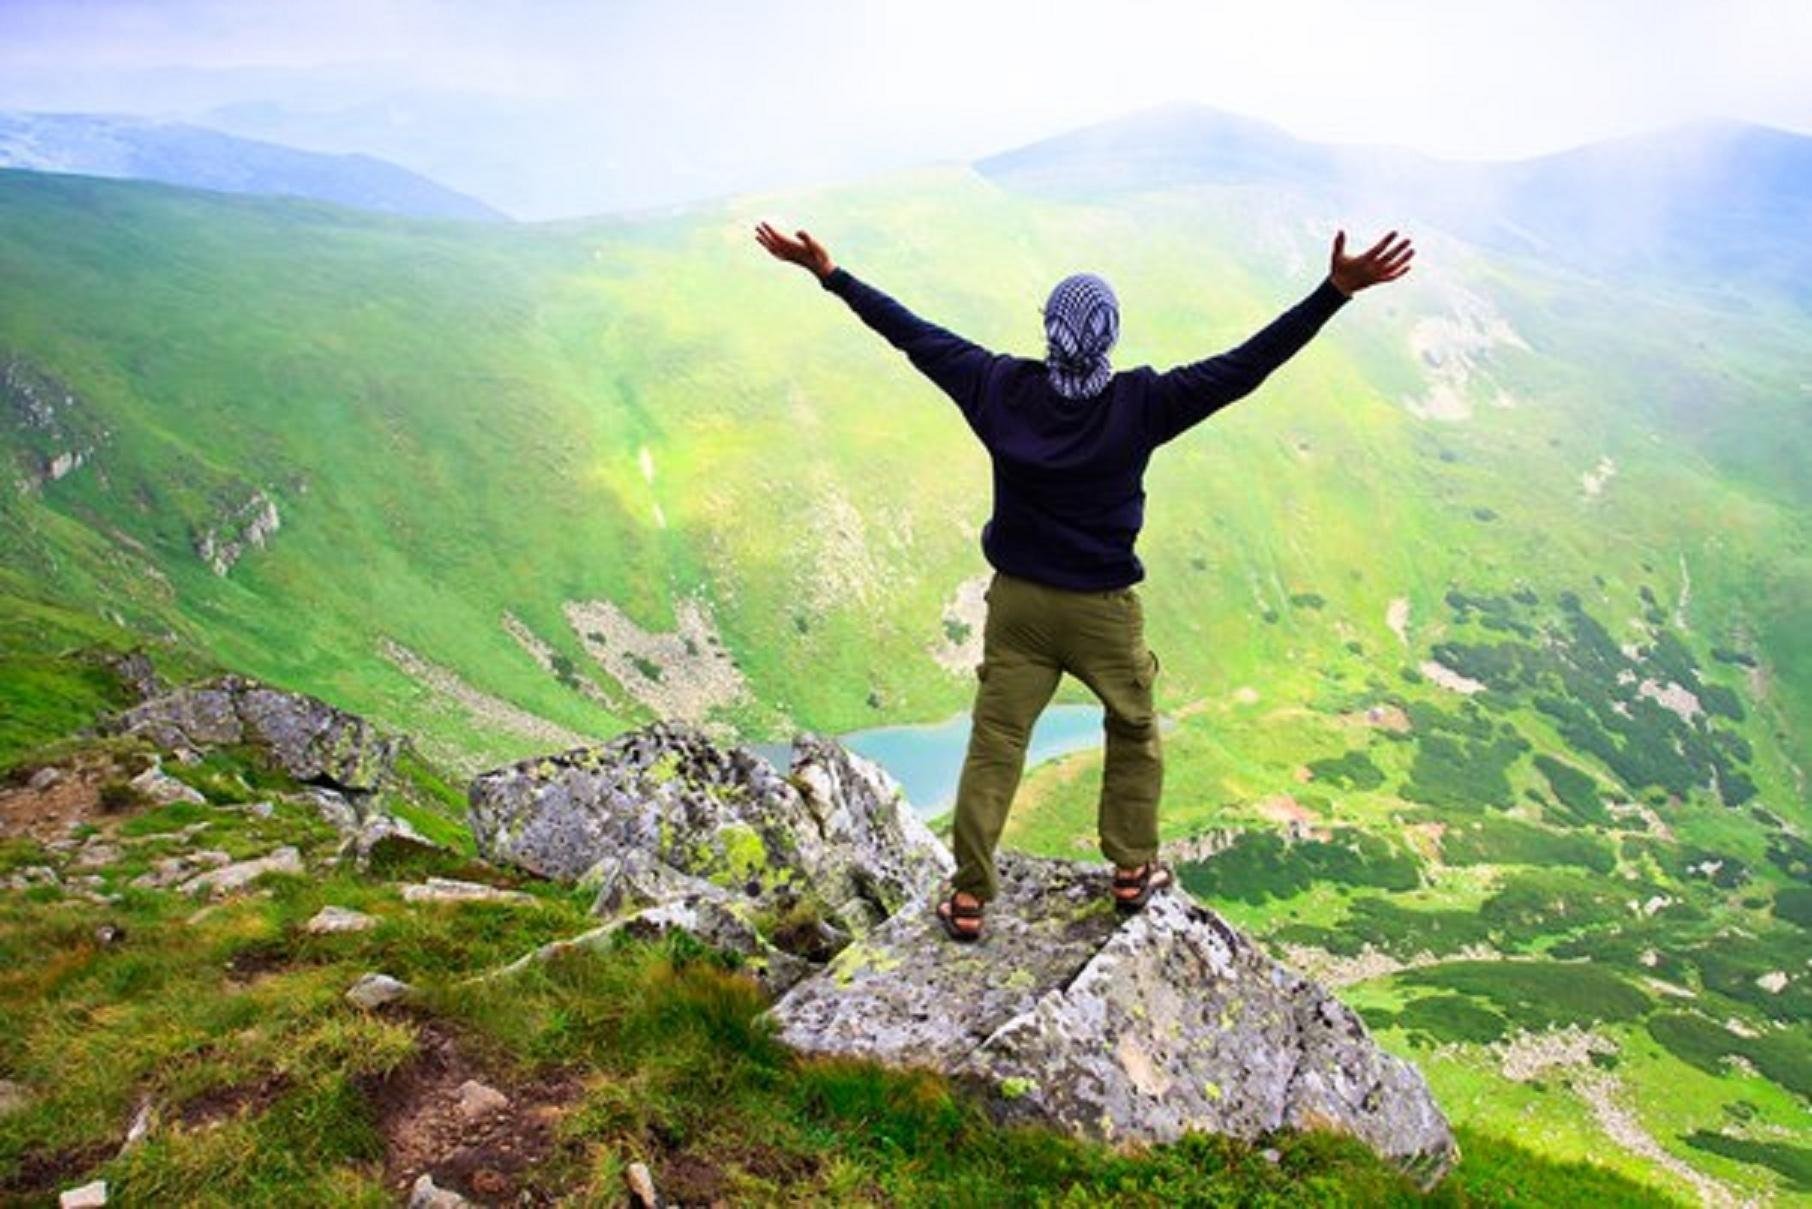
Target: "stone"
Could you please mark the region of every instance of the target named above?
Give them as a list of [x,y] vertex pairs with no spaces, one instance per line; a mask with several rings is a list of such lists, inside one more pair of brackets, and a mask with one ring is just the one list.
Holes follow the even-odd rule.
[[243,888],[255,879],[268,873],[303,874],[305,869],[298,850],[292,846],[284,846],[262,857],[228,864],[196,875],[181,884],[180,889],[190,895],[206,891],[218,897]]
[[29,1095],[23,1085],[11,1079],[0,1079],[0,1118],[24,1108],[29,1102]]
[[49,788],[63,779],[62,770],[53,765],[47,765],[36,770],[27,781],[27,787],[33,791],[40,792]]
[[429,1173],[423,1172],[412,1185],[407,1209],[459,1209],[472,1203],[456,1192],[438,1187]]
[[137,888],[166,888],[190,878],[203,869],[220,867],[231,863],[231,855],[220,850],[197,850],[189,853],[154,859],[150,869],[132,880],[131,885]]
[[373,1010],[401,1000],[411,994],[413,989],[410,985],[392,977],[381,973],[367,973],[359,978],[347,992],[345,997],[356,1006],[368,1010]]
[[63,1191],[59,1197],[59,1209],[99,1209],[107,1204],[107,1183],[103,1180],[97,1180],[87,1184]]
[[4,884],[9,889],[27,889],[37,886],[56,886],[61,884],[61,878],[53,867],[41,865],[19,867],[8,877]]
[[1172,1141],[1193,1129],[1254,1140],[1275,1129],[1324,1128],[1348,1132],[1430,1184],[1449,1168],[1456,1155],[1452,1134],[1418,1070],[1377,1048],[1359,1017],[1319,987],[1273,961],[1212,911],[1176,887],[1160,890],[1142,912],[1123,918],[1112,908],[1110,869],[1002,851],[997,857],[1002,894],[989,903],[981,941],[959,946],[946,939],[928,901],[901,911],[781,996],[770,1009],[782,1041],[803,1052],[860,1056],[900,1065],[926,1064],[980,1090],[994,1117],[1004,1122],[1042,1121],[1097,1140]]
[[352,833],[358,828],[360,821],[359,811],[344,794],[326,787],[311,786],[298,795],[299,799],[314,807],[323,819],[344,835]]
[[638,1161],[629,1164],[625,1173],[626,1182],[634,1209],[661,1209],[660,1202],[649,1169],[645,1163]]
[[[951,870],[950,855],[912,811],[898,787],[878,766],[810,734],[796,738],[790,779],[746,747],[721,748],[695,726],[659,721],[600,745],[524,761],[479,775],[469,787],[469,821],[482,855],[560,881],[594,877],[602,884],[600,900],[609,911],[665,890],[650,887],[674,874],[703,880],[752,900],[775,902],[780,891],[817,896],[843,931],[858,935]],[[613,889],[612,862],[629,878],[623,889]]]
[[147,1096],[140,1099],[137,1109],[124,1138],[118,1154],[123,1155],[139,1145],[149,1133],[154,1121],[153,1101]]
[[130,786],[158,805],[167,805],[179,802],[194,804],[204,804],[206,800],[202,794],[187,784],[163,771],[159,765],[154,764],[131,779]]
[[808,960],[770,944],[742,914],[749,908],[730,899],[724,892],[712,886],[704,893],[684,896],[624,914],[576,936],[546,943],[504,966],[476,977],[481,981],[508,976],[563,955],[584,950],[606,952],[619,934],[647,940],[659,938],[673,931],[684,931],[709,946],[743,955],[746,969],[770,995],[777,995],[810,973],[815,966]]
[[403,899],[410,903],[433,902],[495,902],[530,903],[534,901],[532,896],[522,892],[503,889],[484,884],[431,876],[425,882],[406,886],[402,892]]
[[599,931],[600,936],[619,930],[638,939],[656,939],[674,931],[682,931],[709,946],[744,956],[746,968],[771,995],[778,994],[808,975],[813,968],[806,960],[782,950],[762,938],[753,924],[739,915],[730,903],[714,896],[693,895],[656,905],[619,919]]
[[156,696],[164,691],[164,687],[156,673],[150,657],[142,650],[135,650],[128,652],[102,654],[101,660],[133,695],[134,699],[141,702]]
[[132,707],[105,723],[107,733],[139,735],[166,749],[186,749],[203,752],[225,746],[247,745],[255,748],[277,768],[296,779],[354,792],[374,792],[389,776],[402,740],[379,734],[366,720],[335,708],[311,696],[283,691],[242,676],[228,675],[175,689]]
[[476,1121],[506,1109],[510,1102],[508,1097],[501,1092],[475,1080],[468,1080],[458,1088],[458,1104],[460,1115],[469,1122]]
[[372,861],[392,859],[410,854],[424,854],[446,851],[443,847],[422,836],[404,819],[387,813],[373,812],[355,825],[345,837],[335,856],[335,863],[352,862],[360,872],[369,871]]
[[90,838],[77,854],[73,862],[73,867],[79,869],[95,869],[110,865],[120,860],[123,854],[119,845],[97,835]]
[[327,904],[304,924],[304,929],[308,934],[321,935],[363,932],[377,926],[378,920],[372,916],[353,910]]

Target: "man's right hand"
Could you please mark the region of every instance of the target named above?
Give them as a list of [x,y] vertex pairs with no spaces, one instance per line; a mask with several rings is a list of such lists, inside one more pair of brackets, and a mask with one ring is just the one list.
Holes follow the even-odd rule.
[[796,232],[797,238],[789,238],[764,221],[756,226],[756,238],[769,253],[778,259],[799,265],[811,271],[822,281],[835,267],[827,250],[803,229]]
[[1390,231],[1366,252],[1356,256],[1345,255],[1345,230],[1339,230],[1336,235],[1330,260],[1330,278],[1335,287],[1349,297],[1360,290],[1395,279],[1408,272],[1415,252],[1407,236],[1393,245],[1392,241],[1398,233],[1394,230]]

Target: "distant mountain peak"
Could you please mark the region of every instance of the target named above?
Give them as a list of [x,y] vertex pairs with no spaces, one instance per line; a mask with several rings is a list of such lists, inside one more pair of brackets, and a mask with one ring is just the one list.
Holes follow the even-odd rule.
[[0,167],[147,181],[223,192],[303,197],[372,211],[416,217],[496,221],[508,217],[479,201],[390,162],[363,154],[325,154],[237,136],[187,123],[116,114],[0,113]]

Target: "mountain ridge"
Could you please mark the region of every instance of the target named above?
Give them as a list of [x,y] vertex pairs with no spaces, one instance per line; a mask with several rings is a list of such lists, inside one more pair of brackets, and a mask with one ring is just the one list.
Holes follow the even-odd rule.
[[484,203],[388,161],[361,153],[322,153],[231,135],[202,126],[123,115],[15,112],[0,112],[0,167],[145,181],[221,192],[292,196],[336,203],[363,210],[425,218],[501,221],[507,217]]

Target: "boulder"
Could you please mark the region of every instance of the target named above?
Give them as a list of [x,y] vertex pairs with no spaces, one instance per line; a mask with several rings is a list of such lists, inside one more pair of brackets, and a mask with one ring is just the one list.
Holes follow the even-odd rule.
[[1278,1128],[1326,1128],[1347,1132],[1432,1183],[1457,1154],[1449,1127],[1416,1068],[1376,1047],[1360,1018],[1323,989],[1286,969],[1179,887],[1159,891],[1144,911],[1124,918],[1113,909],[1108,868],[1002,852],[997,857],[1002,893],[989,903],[982,940],[962,946],[947,939],[927,902],[901,911],[782,996],[770,1009],[782,1040],[803,1052],[860,1056],[901,1065],[928,1065],[981,1090],[999,1120],[1050,1122],[1085,1137],[1165,1142],[1195,1130],[1253,1139]]
[[244,677],[229,675],[172,690],[126,710],[106,724],[108,732],[143,736],[164,749],[204,751],[223,746],[248,745],[257,749],[276,767],[300,781],[320,783],[355,792],[373,792],[390,771],[401,740],[380,735],[365,719],[339,710],[311,696],[283,691]]
[[407,1204],[408,1209],[461,1209],[473,1203],[453,1190],[437,1187],[430,1173],[422,1172],[412,1186]]
[[345,998],[356,1006],[366,1010],[375,1010],[401,1000],[413,994],[413,988],[408,984],[389,975],[373,972],[361,976],[346,992]]
[[160,764],[155,763],[131,779],[130,785],[147,799],[159,805],[167,805],[179,802],[204,805],[206,800],[202,794],[184,782],[163,771]]
[[746,747],[720,748],[695,726],[662,721],[597,746],[524,761],[480,775],[469,788],[470,825],[483,856],[568,882],[590,875],[601,882],[600,901],[610,911],[675,875],[700,879],[758,901],[806,891],[826,905],[839,927],[859,934],[918,895],[951,867],[950,855],[914,814],[895,783],[875,765],[811,735],[796,740],[790,780]]
[[425,854],[446,851],[442,846],[424,837],[403,817],[373,810],[343,835],[343,839],[335,857],[335,863],[352,862],[359,872],[368,872],[374,859],[381,861],[417,854]]
[[459,903],[482,902],[531,904],[536,900],[527,893],[500,888],[481,883],[431,876],[423,882],[404,887],[402,893],[404,900],[411,903],[438,902],[452,902]]
[[215,896],[221,896],[243,888],[259,877],[269,873],[303,875],[306,871],[298,850],[292,846],[283,846],[262,857],[221,865],[198,874],[184,881],[179,888],[186,893],[195,894],[206,891]]
[[311,935],[332,935],[367,931],[377,926],[379,921],[374,917],[361,912],[333,905],[325,905],[304,924],[304,930]]

